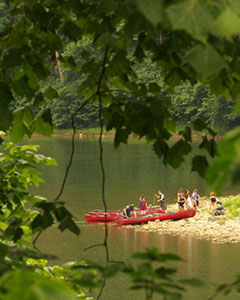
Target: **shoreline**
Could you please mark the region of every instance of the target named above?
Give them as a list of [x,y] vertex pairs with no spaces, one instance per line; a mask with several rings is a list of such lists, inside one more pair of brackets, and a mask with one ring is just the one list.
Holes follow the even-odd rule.
[[[137,231],[159,232],[161,234],[169,234],[173,236],[181,236],[185,237],[187,236],[196,238],[200,239],[209,240],[214,243],[240,243],[240,217],[229,219],[225,215],[219,216],[212,216],[209,212],[209,204],[210,200],[206,197],[202,197],[199,201],[200,205],[196,214],[193,218],[183,219],[176,221],[168,220],[160,222],[159,220],[142,225],[136,225],[135,227]],[[168,210],[173,210],[178,211],[178,207],[176,203],[168,205]],[[219,200],[224,204],[225,200],[233,198],[235,196],[230,196],[228,197],[219,197]]]
[[[75,134],[75,138],[81,138],[79,139],[86,138],[98,138],[100,137],[100,133],[85,133],[84,131],[82,132],[76,132]],[[53,132],[50,137],[56,137],[71,138],[73,134],[74,133],[70,131],[68,132]],[[201,140],[203,136],[205,136],[206,135],[202,134],[194,133],[196,134],[192,134],[192,140]],[[115,135],[115,133],[111,132],[109,133],[103,133],[102,136],[104,138],[110,138],[114,139]],[[180,139],[183,137],[175,132],[170,138],[171,139]],[[135,137],[133,134],[129,134],[129,139],[139,139],[139,137]],[[216,135],[215,138],[215,140],[219,140],[224,136],[220,135]],[[31,136],[36,137],[45,137],[39,134],[35,133]]]

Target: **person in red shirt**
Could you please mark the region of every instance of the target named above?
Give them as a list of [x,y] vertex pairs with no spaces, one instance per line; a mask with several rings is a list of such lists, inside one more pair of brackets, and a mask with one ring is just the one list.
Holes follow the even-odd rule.
[[147,201],[143,195],[141,195],[139,199],[140,206],[140,210],[141,210],[143,214],[146,209],[147,211]]

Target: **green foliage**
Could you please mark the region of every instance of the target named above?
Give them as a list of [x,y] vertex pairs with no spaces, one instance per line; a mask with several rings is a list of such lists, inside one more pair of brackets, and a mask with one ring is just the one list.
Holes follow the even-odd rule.
[[[0,129],[8,133],[12,142],[17,143],[26,135],[30,137],[35,132],[48,136],[52,133],[54,120],[59,128],[67,128],[70,123],[69,115],[79,112],[75,117],[79,127],[97,123],[99,101],[104,104],[103,112],[107,130],[115,130],[115,146],[126,143],[132,133],[151,142],[156,153],[167,164],[177,168],[191,150],[191,128],[207,135],[199,147],[213,157],[216,152],[216,145],[212,138],[217,134],[209,126],[230,128],[239,124],[239,115],[234,115],[232,108],[236,102],[239,109],[240,79],[239,41],[240,1],[198,1],[184,0],[178,1],[150,0],[147,5],[143,0],[117,1],[62,1],[52,0],[32,1],[17,0],[7,3],[0,1]],[[41,180],[35,170],[38,164],[46,161],[44,157],[35,155],[33,146],[18,146],[8,145],[0,157],[0,194],[2,203],[0,221],[3,256],[10,255],[11,248],[32,241],[32,234],[41,232],[57,221],[60,230],[68,229],[79,235],[72,216],[60,202],[50,204],[27,191],[29,186],[39,184]],[[239,148],[240,135],[238,127],[219,142],[217,158],[206,171],[208,160],[202,155],[193,158],[193,170],[206,177],[212,188],[217,192],[230,175],[235,184],[240,179]],[[166,278],[175,271],[162,267],[154,270],[148,258],[137,269],[129,268],[134,279],[142,279],[133,288],[147,288],[147,297],[151,298],[153,291],[176,298],[180,297],[181,287]],[[32,291],[29,273],[23,273],[21,278],[17,269],[12,275],[14,280],[29,286],[28,298],[36,296]],[[181,128],[179,141],[172,145],[168,141],[176,129],[173,119],[183,121],[185,128]],[[53,290],[44,280],[36,284],[47,300],[46,289]],[[89,104],[85,118],[79,113],[80,106],[88,99]],[[20,287],[15,288],[9,298],[20,298],[22,291]],[[164,287],[155,284],[153,276],[161,280],[162,276],[168,281]],[[51,298],[62,297],[66,291],[59,286],[59,292],[54,291]],[[37,207],[39,211],[28,210],[25,206],[25,200]],[[17,257],[20,264],[28,254],[21,252]],[[118,270],[111,266],[105,276],[110,276]],[[11,280],[6,279],[5,286],[7,291]],[[169,97],[177,85],[176,96]],[[152,66],[156,73],[156,77],[151,71]],[[58,287],[57,283],[48,284]]]
[[[238,31],[233,27],[240,21],[239,6],[235,0],[228,6],[221,2],[213,8],[212,3],[181,1],[177,2],[151,1],[147,4],[140,0],[119,3],[103,1],[94,1],[91,5],[87,2],[81,3],[60,3],[55,0],[32,4],[19,1],[16,7],[10,6],[8,24],[0,37],[2,45],[0,65],[2,69],[1,85],[3,105],[0,129],[10,132],[11,141],[18,142],[25,135],[31,136],[33,132],[49,136],[52,132],[53,122],[59,129],[71,126],[70,115],[77,111],[87,98],[91,97],[91,103],[75,116],[76,127],[88,127],[97,125],[98,114],[97,91],[103,101],[107,129],[116,129],[115,146],[126,143],[130,134],[134,133],[152,142],[154,151],[167,164],[177,167],[190,150],[190,138],[186,139],[172,148],[168,142],[175,129],[172,120],[189,126],[199,118],[215,128],[230,128],[239,124],[239,115],[233,112],[234,100],[239,96],[238,72]],[[12,112],[9,107],[16,107],[19,102],[26,106],[30,119],[25,119],[25,108]],[[203,147],[213,156],[215,152],[213,142],[204,143]],[[171,96],[171,103],[168,97],[177,85],[175,96]],[[199,131],[211,131],[207,127]],[[212,92],[222,95],[216,97]],[[199,169],[193,166],[193,170]]]
[[236,196],[236,197],[228,199],[224,202],[224,207],[228,208],[227,209],[227,217],[231,219],[240,216],[240,196]]
[[55,279],[43,278],[34,272],[35,271],[17,269],[17,270],[7,272],[1,280],[1,284],[0,293],[2,299],[10,300],[11,299],[25,299],[48,300],[53,299],[66,300],[64,299],[74,300],[75,296],[73,291],[67,284],[62,281],[59,281]]
[[[79,230],[74,222],[70,213],[61,203],[55,202],[47,202],[44,198],[37,196],[32,193],[28,192],[28,188],[33,185],[37,187],[42,181],[37,170],[38,163],[44,163],[47,165],[56,165],[55,159],[36,153],[39,146],[28,145],[16,146],[10,143],[2,144],[3,151],[0,155],[0,168],[1,180],[0,185],[1,209],[0,222],[6,226],[2,226],[2,239],[12,240],[16,243],[21,244],[26,240],[30,241],[34,237],[30,234],[39,232],[51,226],[54,222],[54,217],[59,223],[59,228],[63,231],[67,229],[79,235]],[[36,211],[25,207],[30,204],[40,209],[40,211]]]
[[161,254],[157,249],[153,248],[154,249],[148,249],[147,248],[145,252],[137,253],[132,257],[142,261],[134,265],[130,265],[123,268],[123,272],[129,275],[132,281],[131,289],[140,289],[145,290],[146,299],[153,299],[155,293],[156,294],[161,295],[165,299],[182,299],[182,293],[186,290],[184,286],[189,285],[196,287],[200,287],[202,283],[196,279],[185,279],[179,280],[175,279],[176,269],[167,267],[164,264],[168,262],[176,262],[181,261],[180,257],[176,255],[167,253]]
[[217,287],[216,292],[208,299],[212,300],[216,298],[220,295],[226,296],[229,295],[234,289],[238,294],[240,291],[240,276],[238,275],[234,281],[232,283],[228,284],[221,284],[221,285]]

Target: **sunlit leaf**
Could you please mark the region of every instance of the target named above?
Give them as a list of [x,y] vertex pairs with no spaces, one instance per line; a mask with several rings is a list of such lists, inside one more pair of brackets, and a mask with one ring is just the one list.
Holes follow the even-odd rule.
[[214,48],[209,45],[205,46],[198,45],[198,46],[193,47],[191,50],[186,53],[185,60],[187,62],[194,68],[199,75],[201,79],[206,79],[211,76],[213,75],[217,75],[222,69],[227,67],[226,63],[222,57]]
[[186,0],[170,6],[167,10],[169,17],[174,29],[182,30],[186,30],[192,37],[201,41],[206,42],[208,34],[210,30],[213,18],[208,9],[206,5],[205,1],[199,0],[201,1],[188,1]]
[[224,9],[221,15],[214,21],[213,30],[213,34],[217,33],[218,34],[223,37],[225,37],[229,39],[233,37],[234,34],[239,34],[240,32],[240,20],[239,16],[235,13],[236,12],[229,7],[226,7],[226,9]]
[[157,24],[162,22],[164,17],[163,18],[164,12],[163,6],[162,4],[162,0],[147,0],[149,1],[141,0],[135,0],[137,6],[139,10],[146,18],[146,19],[154,25],[156,26]]

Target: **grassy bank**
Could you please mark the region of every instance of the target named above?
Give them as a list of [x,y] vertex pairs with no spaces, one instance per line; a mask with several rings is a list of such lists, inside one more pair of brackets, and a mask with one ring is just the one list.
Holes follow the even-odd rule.
[[[100,133],[100,129],[99,127],[95,127],[93,128],[77,129],[76,132],[77,134],[81,134],[89,136],[90,135],[99,135]],[[57,135],[71,135],[73,131],[71,130],[73,129],[54,129],[54,134]],[[103,134],[106,135],[114,135],[115,131],[114,130],[108,131],[104,128],[103,130]]]

